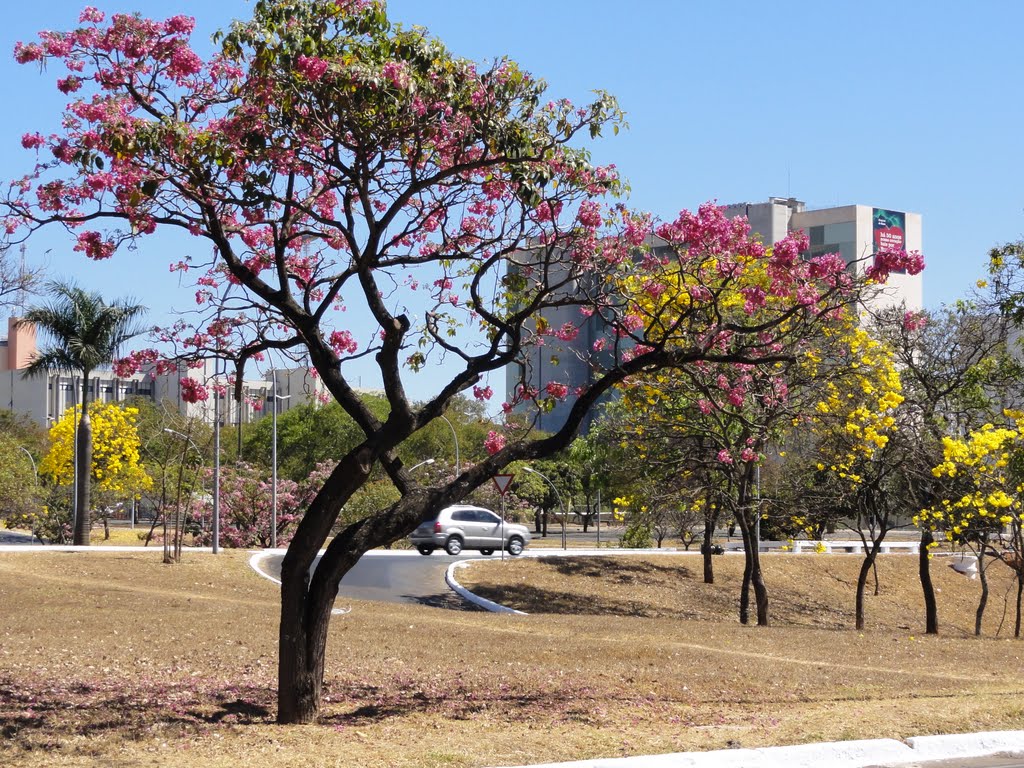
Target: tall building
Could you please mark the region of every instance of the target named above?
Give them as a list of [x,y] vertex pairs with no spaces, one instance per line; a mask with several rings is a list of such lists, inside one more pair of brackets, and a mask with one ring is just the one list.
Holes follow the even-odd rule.
[[[922,251],[922,218],[920,214],[860,205],[811,209],[795,198],[772,198],[760,203],[741,203],[724,206],[725,215],[746,217],[753,233],[758,234],[765,244],[776,243],[789,233],[803,230],[810,239],[807,257],[836,252],[861,276],[870,265],[872,255],[882,248]],[[534,419],[537,428],[552,432],[563,425],[575,400],[571,391],[594,380],[591,365],[595,341],[607,335],[599,317],[582,318],[578,306],[545,309],[542,320],[550,327],[559,328],[568,323],[580,328],[578,335],[569,342],[546,336],[543,345],[529,350],[525,371],[511,366],[506,372],[507,402],[514,402],[517,387],[525,380],[530,387],[539,389],[552,380],[569,386],[570,396],[547,411],[537,411],[530,402],[519,404],[515,409],[519,415]],[[910,312],[923,308],[923,276],[893,272],[883,289],[870,302],[867,308],[876,310],[891,306],[904,305]],[[590,413],[580,431],[586,433],[593,417]],[[564,289],[582,291],[591,287],[575,284]]]
[[[803,231],[810,239],[808,257],[838,252],[848,264],[856,263],[857,274],[862,275],[870,265],[873,254],[883,248],[922,251],[922,218],[920,214],[860,205],[808,209],[804,203],[793,198],[773,198],[761,203],[741,203],[724,206],[725,214],[731,218],[745,215],[753,233],[759,234],[766,245],[777,242],[790,232]],[[911,311],[923,309],[923,276],[893,272],[883,289],[870,306],[873,310],[901,304]]]

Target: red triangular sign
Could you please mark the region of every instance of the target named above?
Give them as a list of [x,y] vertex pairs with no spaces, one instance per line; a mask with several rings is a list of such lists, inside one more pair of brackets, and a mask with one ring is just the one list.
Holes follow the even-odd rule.
[[499,493],[503,496],[505,495],[514,477],[514,474],[499,474],[492,477],[492,479]]

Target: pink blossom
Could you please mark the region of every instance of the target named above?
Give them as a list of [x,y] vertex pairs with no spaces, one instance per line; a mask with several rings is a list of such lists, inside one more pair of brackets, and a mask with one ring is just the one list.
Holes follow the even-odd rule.
[[552,397],[558,400],[564,399],[568,393],[568,389],[567,385],[557,382],[549,382],[545,388],[546,392]]
[[728,465],[732,465],[734,462],[733,458],[728,450],[722,449],[717,453],[717,457],[718,461],[724,464]]
[[753,462],[758,458],[757,453],[750,448],[746,447],[741,451],[740,457],[743,462]]
[[918,251],[909,252],[900,250],[882,250],[875,254],[873,263],[866,271],[867,277],[878,282],[885,282],[891,272],[905,272],[911,275],[919,274],[924,268],[924,258]]
[[754,286],[741,289],[740,293],[744,296],[745,300],[744,308],[744,312],[749,315],[764,307],[766,303],[766,295],[764,290],[758,286]]
[[621,322],[622,326],[628,331],[633,332],[640,330],[644,327],[644,319],[634,314],[629,314],[624,317]]
[[384,65],[381,72],[382,77],[390,82],[397,88],[403,89],[407,88],[410,82],[410,77],[406,71],[404,63],[391,61]]
[[197,73],[202,69],[202,61],[200,57],[189,48],[182,46],[176,49],[171,56],[171,60],[168,69],[168,74],[175,79],[181,79]]
[[344,331],[336,331],[332,332],[329,338],[329,344],[337,355],[356,353],[358,345],[353,338],[350,332],[346,330]]
[[485,387],[473,386],[473,392],[474,398],[481,401],[489,400],[493,395],[493,389],[489,386]]
[[90,23],[99,24],[103,23],[105,16],[103,12],[92,6],[86,6],[79,15],[79,23]]
[[191,34],[195,25],[195,19],[191,17],[183,15],[175,15],[167,20],[165,24],[167,31],[173,34],[186,35]]
[[505,447],[506,443],[506,437],[502,434],[492,430],[488,432],[487,437],[484,442],[484,447],[489,455],[494,455]]
[[580,205],[577,217],[581,225],[590,229],[597,229],[602,223],[600,206],[597,202],[589,201],[585,201]]
[[78,91],[82,85],[82,79],[74,75],[70,75],[65,78],[58,79],[57,86],[60,91],[65,94],[69,94]]
[[698,408],[702,414],[706,415],[710,414],[713,409],[713,404],[709,400],[705,399],[700,399],[697,403]]
[[42,60],[43,56],[43,49],[36,43],[25,44],[18,42],[15,47],[15,58],[17,62],[23,64]]
[[903,325],[904,329],[911,332],[923,329],[928,323],[928,318],[926,313],[922,312],[915,312],[907,311],[903,317]]
[[557,201],[553,203],[545,200],[539,204],[535,210],[538,221],[554,221],[558,216],[562,209],[562,201]]
[[570,342],[576,339],[579,333],[579,328],[570,323],[567,322],[557,329],[554,332],[555,337],[563,341]]
[[182,400],[188,403],[195,403],[199,401],[206,401],[209,396],[208,389],[197,381],[188,376],[180,380],[181,394]]
[[103,240],[101,234],[94,231],[81,233],[77,239],[77,243],[72,250],[79,252],[84,252],[87,257],[96,260],[106,259],[113,255],[116,249],[116,244],[110,240]]
[[38,132],[36,133],[27,133],[22,136],[21,141],[22,146],[27,149],[34,149],[40,147],[45,143],[45,138]]
[[315,57],[308,57],[304,55],[300,55],[297,60],[296,65],[296,70],[304,77],[311,82],[319,81],[328,69],[328,62],[322,59]]

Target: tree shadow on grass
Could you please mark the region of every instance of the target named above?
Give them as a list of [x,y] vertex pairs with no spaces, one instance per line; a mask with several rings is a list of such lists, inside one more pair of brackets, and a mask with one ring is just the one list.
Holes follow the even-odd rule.
[[97,684],[75,681],[64,684],[48,681],[41,684],[0,678],[0,737],[28,749],[38,749],[47,744],[51,737],[77,735],[90,737],[110,735],[120,739],[148,738],[154,726],[185,729],[224,723],[236,725],[271,723],[275,692],[271,687],[253,685],[235,686],[219,690],[187,685],[139,684],[127,681],[105,680]]
[[622,556],[616,557],[588,557],[584,558],[551,556],[541,558],[543,562],[553,565],[561,575],[585,577],[629,582],[639,578],[648,580],[652,579],[665,580],[692,579],[694,575],[689,568],[680,564],[666,565],[653,563],[649,561]]

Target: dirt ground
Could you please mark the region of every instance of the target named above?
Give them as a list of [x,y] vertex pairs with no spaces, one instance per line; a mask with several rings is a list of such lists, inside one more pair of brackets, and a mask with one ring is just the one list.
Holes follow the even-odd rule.
[[1008,573],[997,575],[983,638],[969,635],[978,584],[935,564],[943,635],[923,638],[912,557],[888,556],[879,570],[882,595],[869,598],[867,631],[850,630],[856,558],[848,556],[770,556],[765,565],[775,624],[767,628],[741,627],[734,618],[739,558],[717,557],[718,584],[702,585],[699,558],[492,561],[460,573],[485,593],[533,610],[527,617],[356,601],[352,612],[332,620],[323,719],[316,726],[282,727],[274,724],[278,589],[247,568],[248,553],[188,554],[180,566],[162,565],[159,550],[124,553],[0,553],[0,764],[36,766],[234,766],[247,763],[286,766],[494,766],[686,750],[1024,727],[1021,641],[1010,639],[1012,610],[996,637]]

